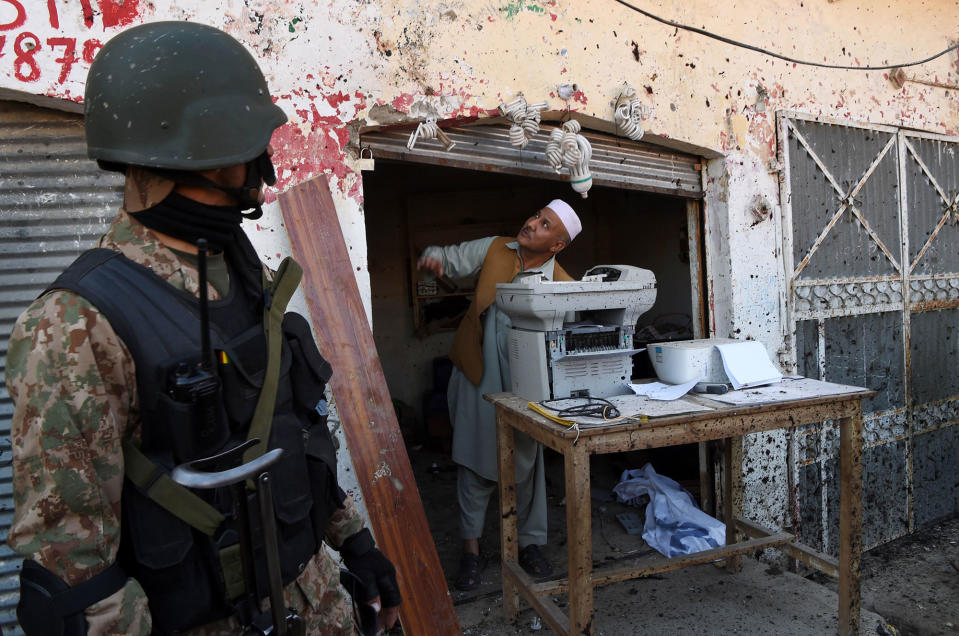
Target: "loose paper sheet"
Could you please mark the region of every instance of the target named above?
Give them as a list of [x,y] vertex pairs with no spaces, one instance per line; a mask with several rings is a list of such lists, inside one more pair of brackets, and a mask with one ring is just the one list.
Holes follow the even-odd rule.
[[769,359],[765,347],[759,341],[746,341],[736,343],[716,345],[721,355],[726,373],[734,389],[749,387],[778,382],[782,379],[782,375]]
[[683,384],[672,385],[660,382],[654,382],[639,384],[627,383],[627,385],[636,395],[649,397],[650,399],[664,401],[669,401],[678,399],[690,391],[696,384],[704,379],[702,376],[694,380]]
[[797,379],[786,379],[774,385],[731,391],[721,395],[709,395],[709,399],[735,405],[744,405],[786,401],[807,398],[856,392],[863,389],[859,387],[836,384],[801,377]]

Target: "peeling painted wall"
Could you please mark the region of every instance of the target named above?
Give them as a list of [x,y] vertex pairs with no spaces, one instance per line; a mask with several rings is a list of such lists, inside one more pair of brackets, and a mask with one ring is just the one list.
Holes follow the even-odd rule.
[[[547,100],[553,110],[570,109],[608,122],[623,81],[633,84],[650,112],[644,124],[648,135],[680,140],[725,154],[708,162],[704,174],[706,190],[707,291],[712,333],[761,340],[774,357],[784,353],[782,235],[776,155],[776,110],[787,109],[844,120],[890,124],[952,135],[959,134],[959,92],[910,82],[897,89],[883,72],[842,71],[799,66],[662,25],[606,0],[497,0],[443,2],[332,0],[321,3],[257,0],[151,2],[147,0],[0,0],[0,91],[55,98],[66,103],[82,101],[84,75],[98,47],[126,25],[164,19],[201,21],[225,29],[249,46],[260,60],[276,100],[292,120],[273,137],[281,191],[318,174],[327,174],[368,315],[371,309],[361,174],[357,171],[355,140],[359,126],[405,123],[430,115],[441,119],[487,117],[498,105],[522,91],[530,102]],[[947,47],[955,34],[956,1],[870,3],[770,0],[757,12],[754,3],[660,0],[642,6],[665,17],[806,60],[853,65],[882,64],[916,59]],[[753,470],[746,503],[784,498],[782,439],[748,439],[745,459]],[[275,264],[289,249],[273,196],[263,220],[247,227],[265,260]],[[956,52],[906,72],[910,76],[955,84],[959,79],[959,57]],[[560,83],[575,85],[568,102],[556,96]],[[774,510],[771,521],[782,519],[784,511]]]

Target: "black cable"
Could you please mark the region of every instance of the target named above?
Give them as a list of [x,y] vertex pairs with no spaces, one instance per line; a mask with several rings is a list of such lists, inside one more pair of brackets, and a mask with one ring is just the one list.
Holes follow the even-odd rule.
[[799,60],[765,49],[721,36],[699,28],[679,23],[660,17],[645,10],[635,6],[624,0],[612,0],[615,2],[654,20],[666,25],[696,33],[719,41],[796,64],[832,69],[869,71],[874,70],[883,70],[920,65],[928,62],[959,48],[959,44],[951,46],[938,53],[918,61],[880,66],[850,66],[829,64]]
[[[605,399],[592,397],[587,397],[583,398],[561,398],[550,400],[546,400],[539,402],[540,405],[554,411],[558,417],[592,417],[605,419],[614,419],[620,415],[619,411],[612,403]],[[562,402],[579,399],[586,399],[585,403],[577,404],[564,408],[558,408],[554,406],[550,406],[551,403]]]

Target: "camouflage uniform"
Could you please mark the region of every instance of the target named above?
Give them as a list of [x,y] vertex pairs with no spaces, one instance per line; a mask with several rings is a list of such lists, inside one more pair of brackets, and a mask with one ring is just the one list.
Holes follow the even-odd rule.
[[[19,317],[10,338],[5,380],[16,407],[12,421],[14,518],[7,542],[19,554],[35,560],[73,586],[92,577],[115,561],[120,541],[120,505],[124,474],[121,444],[126,439],[140,442],[141,426],[134,362],[127,348],[95,306],[70,291],[54,291],[39,298]],[[339,566],[325,548],[320,550],[295,582],[285,588],[285,600],[306,619],[308,634],[338,634],[354,632],[349,602],[339,585]],[[162,245],[150,231],[122,210],[98,243],[148,267],[174,287],[198,295],[198,271]],[[144,591],[132,577],[122,589],[85,610],[90,634],[150,634],[151,619]],[[327,526],[327,540],[334,548],[361,529],[364,523],[349,498],[343,510],[337,511]],[[240,628],[232,617],[195,629],[194,634],[237,634]],[[208,287],[211,300],[220,298],[215,289]]]

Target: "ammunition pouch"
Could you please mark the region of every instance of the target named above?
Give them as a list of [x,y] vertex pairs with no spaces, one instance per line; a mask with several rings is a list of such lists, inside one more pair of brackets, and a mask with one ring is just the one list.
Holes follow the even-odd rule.
[[332,367],[320,354],[314,343],[309,324],[303,316],[289,312],[283,320],[283,330],[293,354],[290,374],[294,396],[293,407],[300,421],[310,422],[304,430],[306,463],[313,505],[310,511],[311,520],[317,545],[323,542],[328,521],[337,509],[342,509],[346,496],[337,484],[336,471],[336,451],[335,442],[327,427],[328,407],[325,398],[325,386],[332,374]]

